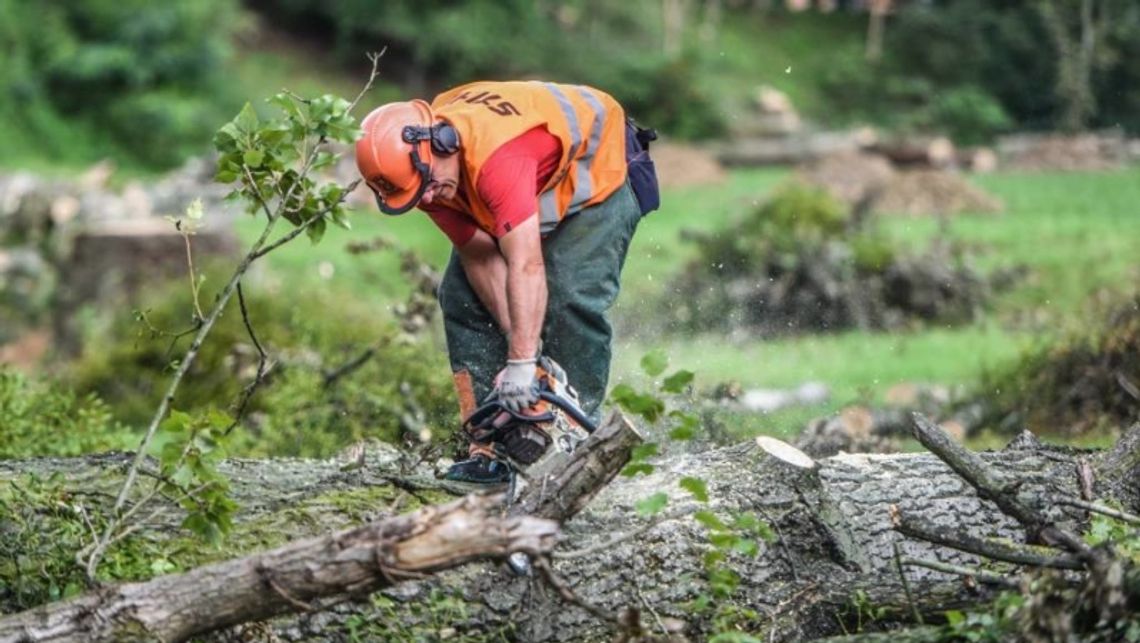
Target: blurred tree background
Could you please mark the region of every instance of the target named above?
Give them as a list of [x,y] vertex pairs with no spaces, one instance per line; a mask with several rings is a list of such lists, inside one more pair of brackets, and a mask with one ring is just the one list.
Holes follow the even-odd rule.
[[347,74],[364,71],[364,52],[387,47],[381,91],[391,96],[428,95],[450,85],[478,78],[545,78],[598,85],[616,95],[640,119],[679,139],[704,139],[728,134],[735,112],[759,82],[775,85],[790,95],[803,115],[826,128],[864,121],[894,130],[947,133],[961,143],[983,143],[1000,131],[1120,127],[1140,132],[1140,5],[1131,0],[896,0],[876,29],[868,30],[868,7],[879,3],[856,0],[822,3],[835,11],[792,12],[788,3],[733,0],[396,0],[380,3],[363,0],[66,0],[49,3],[0,0],[0,129],[7,166],[27,162],[84,164],[107,156],[143,170],[165,168],[200,150],[214,128],[249,96],[249,78],[235,70],[251,32],[266,28],[307,43]]
[[[18,309],[21,317],[0,317],[0,341],[14,343],[22,331],[69,318],[87,352],[69,356],[56,338],[41,340],[60,354],[43,368],[72,396],[12,377],[0,391],[0,409],[16,417],[83,413],[88,436],[58,445],[69,454],[117,440],[146,418],[171,355],[171,340],[138,321],[145,310],[164,332],[177,329],[187,310],[185,277],[130,303],[102,302],[117,314],[64,313],[54,285],[71,283],[53,244],[76,212],[130,218],[129,185],[160,177],[145,198],[145,216],[174,214],[186,206],[171,196],[207,199],[206,210],[221,209],[221,195],[211,202],[210,139],[246,102],[267,111],[265,99],[286,88],[300,95],[355,95],[370,70],[364,53],[386,49],[377,83],[356,113],[390,100],[430,96],[450,86],[480,78],[538,78],[595,85],[617,96],[635,118],[675,140],[716,146],[674,146],[685,162],[755,141],[749,126],[768,87],[785,96],[799,128],[776,133],[798,150],[808,136],[849,135],[864,123],[881,128],[880,140],[949,136],[960,147],[993,144],[999,134],[1113,129],[1140,135],[1140,3],[1130,0],[390,0],[59,0],[48,3],[0,0],[0,169],[0,267],[0,312]],[[1068,325],[1086,326],[1090,299],[1104,311],[1136,276],[1136,169],[1106,166],[1082,173],[1022,175],[1012,166],[976,180],[1006,204],[1006,217],[900,218],[889,200],[866,222],[866,193],[840,206],[813,192],[779,188],[789,168],[715,168],[703,181],[665,186],[667,197],[631,253],[615,318],[633,330],[615,350],[615,380],[640,377],[639,358],[660,347],[710,380],[743,379],[746,385],[794,387],[815,378],[835,388],[834,400],[780,417],[733,421],[741,431],[797,432],[813,415],[880,398],[889,385],[904,381],[975,382],[982,367],[1014,361],[1023,342]],[[280,363],[265,391],[252,401],[241,448],[248,452],[326,455],[362,436],[396,439],[455,420],[445,359],[440,340],[431,294],[413,303],[403,253],[414,253],[429,271],[444,264],[451,246],[424,217],[377,218],[368,200],[354,203],[353,231],[334,231],[320,247],[291,247],[250,278],[251,312]],[[237,315],[226,318],[179,399],[180,409],[194,411],[229,403],[250,377],[252,349]],[[948,315],[901,317],[891,308],[877,318],[859,297],[873,272],[882,284],[946,286],[939,271],[896,278],[908,266],[929,263],[934,247],[964,286],[934,304],[962,303]],[[737,306],[741,297],[758,300],[812,283],[844,312],[803,337],[767,326],[789,323],[768,310]],[[107,194],[82,194],[90,166],[103,159]],[[247,220],[214,213],[239,240],[257,234]],[[329,374],[363,355],[368,363],[332,386]],[[787,309],[820,312],[818,302],[787,298]],[[865,158],[835,162],[845,175],[867,164]],[[919,188],[910,191],[965,194],[965,187]],[[40,434],[29,428],[21,444],[41,448]],[[741,331],[738,318],[749,310],[759,325]],[[674,164],[675,176],[696,174],[697,165]],[[356,174],[350,160],[340,168],[349,181]],[[926,181],[964,179],[947,171]],[[370,244],[387,249],[359,257]],[[819,233],[806,230],[817,212]],[[898,185],[914,176],[899,168]],[[370,236],[399,242],[375,245]]]

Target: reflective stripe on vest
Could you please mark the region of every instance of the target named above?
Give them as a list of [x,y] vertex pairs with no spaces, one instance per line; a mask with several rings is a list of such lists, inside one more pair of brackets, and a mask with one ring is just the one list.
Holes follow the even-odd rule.
[[[605,109],[601,102],[588,88],[581,86],[574,86],[575,90],[588,104],[592,112],[589,137],[584,154],[575,161],[575,189],[566,213],[568,215],[580,210],[592,195],[591,164],[597,152],[600,142]],[[544,83],[545,87],[555,96],[569,127],[571,138],[570,158],[574,157],[582,143],[583,133],[576,113],[568,97],[558,86],[552,83]],[[541,230],[543,234],[550,232],[560,223],[561,215],[557,208],[556,191],[556,185],[539,196]]]

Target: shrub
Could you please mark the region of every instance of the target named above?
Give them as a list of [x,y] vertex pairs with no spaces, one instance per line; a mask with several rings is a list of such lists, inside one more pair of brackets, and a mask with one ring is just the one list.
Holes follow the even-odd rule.
[[919,119],[923,122],[922,129],[944,132],[961,144],[980,144],[988,142],[1001,132],[1010,129],[1013,123],[1003,107],[994,97],[974,86],[966,86],[937,92],[925,109],[920,112]]
[[878,329],[903,327],[917,320],[960,322],[972,319],[989,293],[989,283],[965,263],[963,256],[940,243],[920,259],[903,255],[878,229],[855,217],[826,191],[792,181],[777,189],[773,196],[742,221],[722,231],[698,237],[698,258],[680,276],[659,317],[673,321],[682,329],[698,332],[745,329],[763,335],[842,330],[847,328]]
[[[258,339],[276,365],[248,404],[246,423],[229,440],[229,451],[242,455],[326,456],[364,437],[396,441],[403,427],[421,421],[438,434],[457,425],[456,408],[444,352],[401,330],[391,313],[337,292],[308,288],[285,295],[246,289],[247,310]],[[106,329],[84,340],[89,349],[74,365],[72,378],[77,389],[97,392],[122,419],[141,425],[149,420],[168,383],[172,337],[151,330],[186,330],[192,311],[188,289],[181,281],[146,298],[150,307],[133,315],[119,312]],[[174,400],[174,408],[192,415],[231,407],[257,372],[258,356],[235,303],[218,322]],[[362,366],[326,389],[324,376],[371,348],[375,350]],[[403,418],[415,414],[409,407],[422,408],[422,418],[412,421]]]
[[66,387],[30,378],[10,369],[0,369],[0,435],[0,458],[19,458],[37,456],[72,456],[90,452],[125,448],[131,443],[130,430],[114,420],[109,406],[92,393],[81,395]]
[[983,424],[1001,432],[1015,432],[1024,428],[1032,431],[1073,436],[1102,430],[1113,431],[1140,420],[1137,401],[1140,396],[1140,298],[1136,298],[1108,316],[1104,325],[1089,332],[1073,334],[1058,344],[1040,347],[1029,351],[1015,364],[986,373],[975,396],[986,400],[987,416]]

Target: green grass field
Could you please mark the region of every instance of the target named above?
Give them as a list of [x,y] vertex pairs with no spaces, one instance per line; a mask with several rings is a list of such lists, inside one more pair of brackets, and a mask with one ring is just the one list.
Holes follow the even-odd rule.
[[[850,332],[773,340],[734,340],[714,335],[650,337],[619,335],[615,345],[614,380],[647,385],[637,363],[643,354],[657,347],[666,350],[673,367],[695,371],[697,388],[710,388],[720,381],[736,380],[746,387],[794,387],[809,380],[824,382],[833,393],[829,404],[758,417],[736,418],[732,425],[742,433],[791,434],[807,419],[854,402],[879,400],[890,386],[907,381],[970,386],[983,370],[1010,362],[1028,348],[1092,321],[1099,302],[1133,290],[1140,273],[1140,221],[1134,209],[1140,201],[1140,167],[1104,174],[997,174],[977,178],[977,182],[1006,201],[1003,215],[959,215],[947,224],[952,238],[975,248],[977,265],[987,269],[1023,264],[1030,274],[1021,285],[995,299],[987,316],[973,325],[952,328],[930,327],[903,333]],[[644,219],[632,245],[623,278],[623,292],[615,312],[625,329],[634,327],[664,286],[692,258],[694,249],[680,240],[681,229],[709,230],[731,225],[734,219],[759,203],[787,173],[780,170],[734,171],[725,185],[666,192],[661,210]],[[318,246],[302,240],[268,257],[266,270],[295,286],[333,288],[349,296],[373,299],[382,308],[406,293],[392,252],[353,256],[344,251],[346,243],[384,235],[440,268],[447,260],[449,244],[422,213],[390,218],[371,210],[354,213],[351,232],[333,228]],[[901,243],[920,250],[939,230],[933,219],[883,217],[886,233]],[[244,221],[240,228],[247,239],[257,231],[253,221]],[[331,277],[321,278],[319,266],[326,261],[334,267]]]

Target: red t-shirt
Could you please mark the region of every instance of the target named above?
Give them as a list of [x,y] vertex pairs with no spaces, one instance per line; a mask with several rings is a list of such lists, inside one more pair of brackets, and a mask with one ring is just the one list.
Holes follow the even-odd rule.
[[[496,239],[501,237],[538,211],[538,194],[557,169],[562,153],[560,140],[540,125],[505,143],[489,157],[480,170],[477,183],[479,196],[493,214],[495,220],[492,234]],[[473,218],[467,214],[444,206],[420,204],[419,208],[427,213],[457,248],[472,238],[478,228]]]

